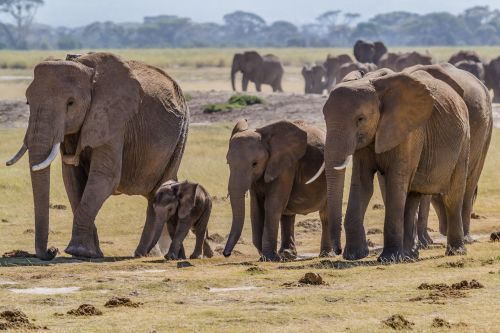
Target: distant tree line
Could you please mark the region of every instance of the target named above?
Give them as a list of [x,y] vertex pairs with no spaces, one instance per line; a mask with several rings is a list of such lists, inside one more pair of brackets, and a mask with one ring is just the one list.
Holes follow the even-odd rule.
[[0,16],[0,48],[27,49],[133,48],[230,47],[351,47],[357,39],[382,40],[389,46],[476,45],[500,45],[500,11],[486,6],[476,6],[456,15],[445,12],[422,15],[406,12],[392,12],[378,15],[366,21],[358,22],[360,15],[356,13],[343,13],[339,11],[328,11],[317,17],[314,22],[299,26],[287,21],[266,22],[263,18],[253,13],[238,11],[224,15],[222,24],[214,23],[197,23],[188,18],[169,15],[145,17],[142,23],[127,23],[97,22],[78,28],[56,27],[32,23],[37,6],[43,5],[43,0],[0,0],[0,11],[10,15],[16,24],[6,23],[6,15]]

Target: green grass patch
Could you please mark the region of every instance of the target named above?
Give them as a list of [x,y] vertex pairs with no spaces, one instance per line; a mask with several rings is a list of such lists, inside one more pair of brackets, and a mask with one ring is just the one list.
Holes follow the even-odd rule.
[[238,94],[230,97],[227,103],[220,103],[208,104],[204,109],[203,113],[215,113],[234,110],[235,109],[239,109],[243,108],[247,106],[258,104],[263,104],[264,100],[258,96],[250,95]]

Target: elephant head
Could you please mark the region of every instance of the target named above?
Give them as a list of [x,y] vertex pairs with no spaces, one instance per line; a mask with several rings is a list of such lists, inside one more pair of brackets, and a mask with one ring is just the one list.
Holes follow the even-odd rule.
[[374,41],[374,48],[375,50],[373,58],[373,62],[374,64],[378,64],[383,55],[387,53],[388,51],[388,50],[384,43],[380,41],[376,41],[375,43]]
[[[393,149],[405,140],[409,133],[423,124],[430,118],[433,108],[434,99],[429,89],[417,76],[404,73],[392,73],[384,69],[369,74],[363,77],[358,71],[349,81],[339,84],[331,93],[323,109],[327,130],[327,134],[325,150],[325,168],[328,187],[328,216],[330,236],[335,247],[340,244],[340,236],[342,217],[342,210],[343,188],[345,177],[345,170],[355,151],[373,144],[375,153],[379,154]],[[421,75],[431,76],[425,72]]]
[[494,90],[494,97],[493,102],[498,103],[500,102],[500,56],[490,61],[485,67],[485,83],[488,88]]
[[[137,112],[141,101],[142,91],[138,82],[127,65],[114,55],[102,53],[83,56],[74,61],[45,61],[37,65],[34,70],[34,77],[25,94],[30,107],[30,113],[28,127],[20,153],[27,150],[29,154],[35,213],[35,245],[37,258],[51,260],[57,254],[55,249],[47,249],[49,226],[49,208],[50,166],[61,148],[65,163],[77,165],[79,154],[86,148],[95,149],[117,136],[123,135],[127,121]],[[64,139],[69,135],[78,135],[78,145],[70,146]],[[7,164],[12,164],[20,158],[19,153]]]
[[305,154],[307,146],[307,133],[292,122],[286,121],[281,121],[256,129],[249,129],[247,121],[243,119],[238,122],[232,132],[227,155],[227,160],[230,170],[228,188],[233,216],[231,230],[223,253],[226,257],[230,255],[234,247],[240,238],[243,227],[245,215],[245,194],[255,183],[271,183],[282,173],[293,165]]
[[233,91],[236,91],[235,80],[236,73],[241,72],[245,75],[251,80],[253,80],[262,66],[264,60],[262,56],[258,53],[254,51],[249,51],[242,54],[234,54],[233,61],[231,71],[231,79],[232,87]]
[[323,65],[326,71],[326,79],[325,88],[330,90],[336,82],[337,73],[340,67],[345,64],[353,62],[351,57],[346,54],[342,54],[338,56],[334,56],[328,55]]
[[470,60],[463,60],[456,63],[455,66],[460,69],[464,70],[472,74],[477,78],[483,82],[484,82],[485,76],[485,71],[484,66],[481,62],[477,62]]
[[304,66],[301,72],[304,78],[305,82],[305,94],[321,94],[325,87],[325,80],[324,80],[326,72],[325,68],[321,65],[315,65],[312,67],[308,67]]
[[481,62],[481,60],[478,54],[474,51],[464,51],[462,50],[452,55],[448,61],[451,64],[455,65],[461,61],[466,60],[472,61],[475,62]]
[[375,45],[372,43],[366,42],[362,40],[359,40],[355,43],[354,48],[354,55],[357,61],[361,63],[373,63],[376,50],[375,49]]

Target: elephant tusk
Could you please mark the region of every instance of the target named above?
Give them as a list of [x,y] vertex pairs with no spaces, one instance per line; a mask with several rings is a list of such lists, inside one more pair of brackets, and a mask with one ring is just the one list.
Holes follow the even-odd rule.
[[24,142],[22,146],[19,150],[10,160],[6,162],[6,166],[10,166],[15,164],[16,163],[21,159],[28,149],[28,148]]
[[58,153],[60,148],[60,143],[58,143],[54,145],[48,157],[42,162],[32,167],[32,171],[39,171],[44,169],[50,166],[50,165],[57,156]]
[[306,185],[308,185],[315,181],[316,179],[320,177],[320,176],[323,172],[325,169],[325,163],[324,161],[322,165],[316,174],[308,181],[307,180]]
[[334,167],[334,169],[340,171],[346,169],[347,167],[350,163],[352,159],[352,155],[349,155],[346,159],[342,165]]

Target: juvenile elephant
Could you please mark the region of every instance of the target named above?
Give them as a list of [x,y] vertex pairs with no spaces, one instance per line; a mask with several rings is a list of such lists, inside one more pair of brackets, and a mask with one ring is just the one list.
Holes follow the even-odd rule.
[[207,240],[208,234],[207,226],[209,221],[212,205],[212,201],[206,190],[200,185],[195,183],[187,182],[168,181],[160,186],[155,195],[153,204],[156,224],[153,233],[153,237],[147,249],[151,250],[159,239],[165,224],[172,240],[172,242],[165,258],[170,260],[185,259],[183,243],[190,229],[196,236],[196,245],[189,259],[198,259],[203,255],[209,258],[213,256],[213,252]]
[[349,55],[345,54],[340,54],[342,55],[334,56],[328,55],[323,65],[326,70],[326,81],[325,88],[328,92],[332,89],[336,82],[337,74],[340,67],[345,64],[352,63],[353,61]]
[[48,251],[50,166],[60,150],[63,159],[62,170],[64,183],[74,216],[72,236],[66,252],[74,256],[93,258],[102,257],[94,220],[105,200],[113,194],[141,195],[148,199],[147,217],[141,241],[136,251],[137,255],[147,255],[144,236],[149,234],[154,223],[153,196],[159,184],[169,179],[175,179],[183,153],[188,132],[189,112],[182,92],[177,83],[161,70],[136,61],[124,61],[111,53],[95,53],[82,56],[70,61],[43,61],[35,67],[33,80],[25,93],[30,107],[29,123],[21,151],[6,164],[12,165],[28,150],[35,209],[35,245],[37,258],[49,260],[55,257],[57,251],[51,247]]
[[[281,121],[256,129],[250,129],[246,120],[240,120],[232,131],[227,158],[230,170],[230,175],[228,187],[233,216],[231,231],[223,253],[226,257],[230,255],[241,235],[245,216],[245,193],[250,189],[250,197],[252,232],[253,243],[264,261],[279,261],[282,256],[296,256],[294,236],[294,223],[296,214],[308,214],[319,210],[322,227],[320,256],[332,255],[332,248],[327,231],[326,202],[326,182],[324,174],[310,184],[305,183],[322,164],[325,135],[322,130],[299,121]],[[281,249],[277,252],[278,229],[281,220]]]
[[485,83],[488,88],[492,90],[494,94],[493,101],[495,103],[500,103],[500,57],[497,57],[489,62],[485,67]]
[[322,94],[326,86],[325,76],[326,72],[325,68],[321,65],[315,65],[311,67],[304,66],[301,73],[304,78],[305,84],[305,94]]
[[279,58],[271,54],[263,56],[254,51],[249,51],[242,54],[234,54],[231,70],[231,82],[233,91],[236,91],[235,78],[237,72],[242,72],[242,90],[247,91],[249,81],[254,83],[257,91],[260,92],[262,83],[272,86],[273,92],[283,92],[282,85],[282,80],[284,72],[283,66]]
[[345,170],[350,160],[354,159],[349,200],[345,220],[346,246],[343,254],[345,259],[361,259],[369,254],[363,224],[364,216],[373,191],[373,179],[375,171],[382,174],[386,191],[386,208],[384,230],[384,248],[378,260],[385,261],[395,261],[419,256],[414,247],[414,219],[422,194],[441,194],[447,218],[447,254],[465,253],[462,219],[462,210],[466,188],[470,142],[469,122],[467,106],[462,97],[465,91],[450,78],[445,81],[436,78],[421,69],[410,73],[390,73],[386,68],[338,85],[332,92],[323,109],[327,128],[325,154],[326,174],[328,185],[328,212],[329,230],[333,247],[340,249],[340,237],[342,217],[342,201]]

